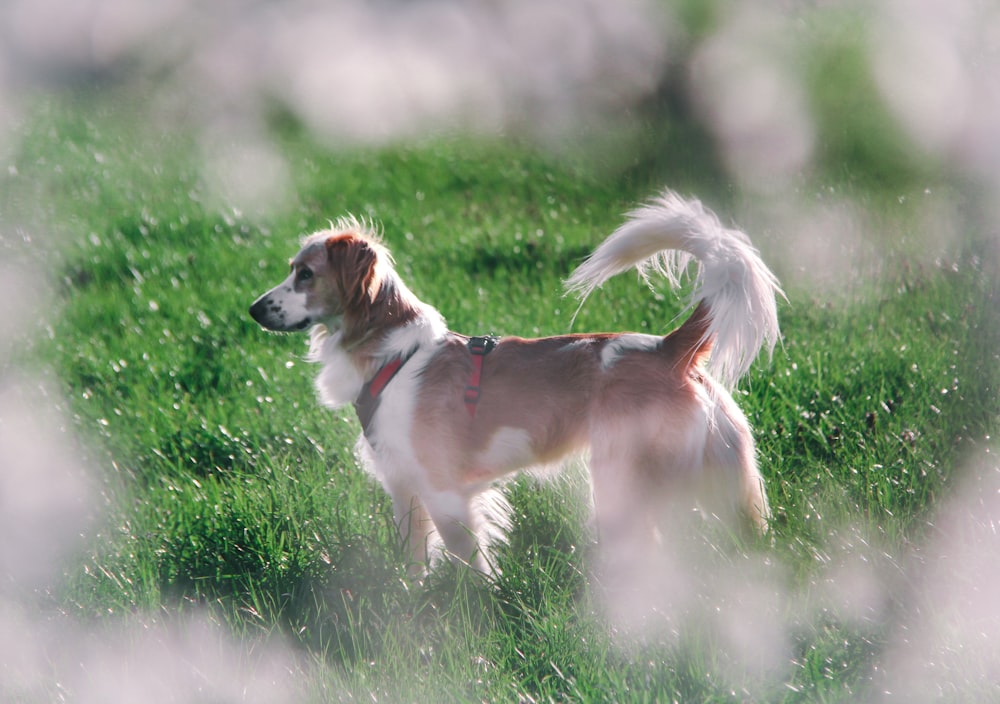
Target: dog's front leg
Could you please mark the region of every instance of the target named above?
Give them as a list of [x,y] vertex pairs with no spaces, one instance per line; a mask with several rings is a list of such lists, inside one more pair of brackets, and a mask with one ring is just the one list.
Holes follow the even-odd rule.
[[399,531],[400,539],[409,552],[409,570],[412,575],[422,574],[430,562],[434,545],[440,542],[435,532],[434,523],[417,494],[408,488],[389,486],[388,489],[392,500],[395,523]]
[[478,541],[479,517],[472,509],[472,498],[456,492],[446,491],[423,493],[422,498],[427,510],[451,557],[471,566],[480,572],[489,573],[491,568]]
[[[414,486],[413,475],[420,476],[423,472],[406,453],[393,452],[384,446],[377,452],[363,433],[359,438],[356,449],[366,470],[376,478],[391,498],[395,524],[398,530],[401,542],[408,552],[408,569],[411,575],[418,576],[424,573],[432,560],[439,552],[441,538],[435,528],[435,523],[432,519]],[[412,471],[405,471],[398,468],[412,468]]]

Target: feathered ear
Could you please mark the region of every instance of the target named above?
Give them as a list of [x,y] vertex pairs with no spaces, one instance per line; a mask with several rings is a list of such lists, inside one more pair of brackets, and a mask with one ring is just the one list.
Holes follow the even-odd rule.
[[336,278],[341,290],[342,300],[346,311],[366,311],[377,295],[379,285],[376,268],[378,260],[378,253],[372,245],[364,239],[352,234],[329,237],[326,241],[328,260],[332,270],[336,273]]

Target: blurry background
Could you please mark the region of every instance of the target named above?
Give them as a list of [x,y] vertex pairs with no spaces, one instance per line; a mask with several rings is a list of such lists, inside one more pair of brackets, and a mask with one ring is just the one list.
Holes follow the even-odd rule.
[[[297,656],[283,650],[274,669],[257,668],[261,656],[212,622],[160,629],[155,621],[110,643],[78,622],[65,621],[47,596],[101,514],[103,483],[93,479],[87,453],[51,368],[34,363],[34,339],[52,337],[63,285],[52,253],[63,246],[100,246],[106,234],[89,230],[74,213],[73,200],[109,209],[148,198],[146,226],[155,227],[156,203],[184,196],[227,221],[266,231],[275,218],[303,202],[297,174],[309,165],[287,149],[289,133],[313,143],[317,162],[347,152],[454,138],[504,142],[620,184],[640,197],[662,183],[701,196],[746,228],[788,289],[810,293],[798,306],[818,306],[864,288],[904,251],[909,265],[994,267],[1000,243],[1000,5],[983,0],[891,0],[880,2],[766,2],[762,0],[543,0],[521,3],[486,0],[279,0],[196,2],[189,0],[5,0],[0,12],[0,401],[0,655],[0,692],[36,692],[47,688],[55,662],[90,700],[99,701],[101,677],[80,676],[110,667],[127,652],[139,653],[147,669],[132,667],[136,681],[178,682],[181,700],[206,687],[224,700],[293,701]],[[959,492],[954,513],[997,521],[996,464],[976,462],[972,507]],[[158,165],[173,159],[179,142],[191,164],[190,189],[150,196],[142,184],[155,184]],[[996,535],[991,542],[962,541],[962,565],[977,565],[966,584],[998,577]],[[938,624],[923,623],[889,650],[902,663],[924,663],[920,649],[939,637]],[[80,145],[118,128],[130,134],[133,153],[80,152]],[[968,597],[985,622],[975,641],[999,660],[996,608]],[[105,196],[98,183],[107,170],[136,172],[136,185]],[[935,537],[930,550],[954,555],[957,536],[974,529],[953,526]],[[939,589],[955,593],[936,566],[918,598],[934,601]],[[82,136],[47,126],[53,113],[75,114]],[[191,676],[177,653],[199,652],[208,674]],[[62,144],[72,155],[72,168],[53,157]],[[288,232],[272,253],[278,257],[298,233]],[[910,682],[910,671],[899,665],[893,678]],[[131,701],[125,684],[111,701]]]
[[[276,207],[290,196],[289,165],[274,140],[273,125],[281,116],[294,120],[330,149],[383,144],[455,132],[508,136],[548,150],[588,154],[606,169],[622,170],[642,165],[680,173],[678,188],[697,179],[731,183],[765,222],[798,245],[791,268],[844,263],[837,238],[866,239],[878,221],[850,192],[851,186],[914,202],[931,240],[918,246],[943,245],[962,228],[962,218],[994,217],[989,209],[998,188],[997,10],[989,2],[789,2],[646,0],[515,3],[427,1],[336,2],[185,2],[9,0],[0,11],[0,119],[5,127],[1,145],[9,153],[17,147],[18,131],[41,96],[70,93],[129,107],[131,120],[151,132],[194,131],[204,174],[222,203],[252,213]],[[973,204],[934,190],[944,179],[983,196]]]

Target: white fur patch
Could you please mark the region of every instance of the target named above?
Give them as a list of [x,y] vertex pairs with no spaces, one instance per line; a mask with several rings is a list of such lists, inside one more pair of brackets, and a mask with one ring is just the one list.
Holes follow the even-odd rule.
[[340,345],[341,332],[328,333],[325,328],[318,326],[313,330],[310,344],[309,361],[320,363],[322,367],[315,384],[321,403],[328,408],[337,408],[354,401],[360,393],[364,380],[352,362],[350,357]]
[[514,470],[534,463],[535,457],[531,445],[531,437],[529,432],[524,429],[508,427],[501,427],[493,435],[487,448],[477,456],[476,463],[488,469],[493,474]]
[[602,351],[601,358],[602,369],[607,370],[613,367],[620,357],[626,353],[634,351],[651,352],[656,350],[663,341],[662,337],[652,335],[635,333],[626,333],[613,340],[609,341]]

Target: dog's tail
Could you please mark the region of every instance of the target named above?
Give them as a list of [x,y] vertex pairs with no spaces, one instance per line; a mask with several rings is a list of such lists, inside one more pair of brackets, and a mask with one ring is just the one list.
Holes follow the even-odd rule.
[[763,346],[772,352],[779,336],[775,296],[783,295],[778,282],[743,232],[724,227],[715,215],[696,200],[686,200],[668,190],[646,205],[630,213],[626,222],[610,235],[566,281],[566,288],[583,299],[613,276],[635,266],[647,284],[650,272],[660,273],[676,288],[693,258],[698,263],[690,305],[696,311],[682,327],[696,327],[700,332],[691,355],[698,358],[711,349],[708,367],[713,376],[730,389],[749,368]]

